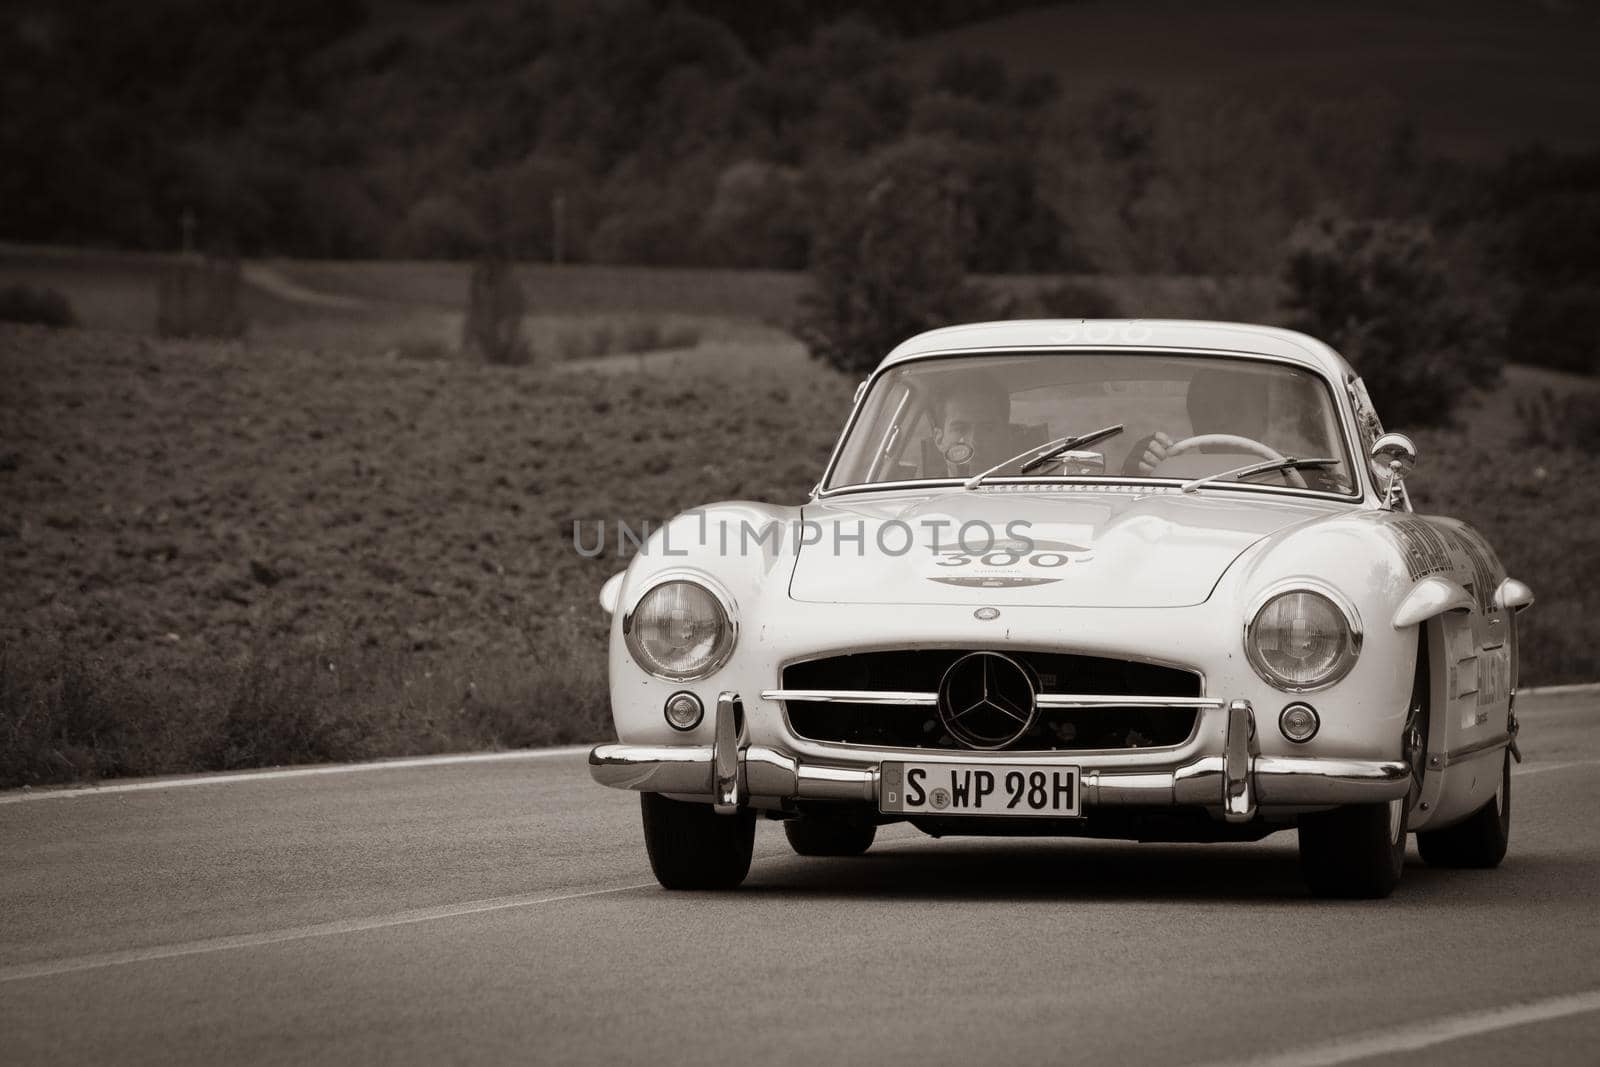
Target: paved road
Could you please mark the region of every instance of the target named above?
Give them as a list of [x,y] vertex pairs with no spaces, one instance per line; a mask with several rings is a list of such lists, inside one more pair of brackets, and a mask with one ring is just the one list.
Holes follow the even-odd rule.
[[633,797],[591,786],[580,754],[243,781],[0,803],[0,1062],[536,1059],[545,1062],[863,1062],[867,1063],[1196,1062],[1262,1057],[1288,1064],[1344,1062],[1356,1051],[1393,1063],[1499,1062],[1509,1057],[1592,1064],[1600,1053],[1600,733],[1600,695],[1554,694],[1521,703],[1527,761],[1515,777],[1513,851],[1498,872],[1436,872],[1414,861],[1389,902],[1312,902],[1300,887],[1292,834],[1245,846],[1177,846],[1045,841],[933,840],[896,826],[861,860],[802,860],[789,853],[779,826],[761,826],[752,878],[736,895],[666,894],[649,879]]

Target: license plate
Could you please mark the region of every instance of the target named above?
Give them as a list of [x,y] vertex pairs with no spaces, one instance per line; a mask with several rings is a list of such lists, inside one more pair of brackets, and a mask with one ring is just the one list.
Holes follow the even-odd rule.
[[885,762],[880,767],[879,810],[885,813],[939,815],[1033,816],[1077,817],[1080,813],[1079,770],[1076,766],[1060,766]]

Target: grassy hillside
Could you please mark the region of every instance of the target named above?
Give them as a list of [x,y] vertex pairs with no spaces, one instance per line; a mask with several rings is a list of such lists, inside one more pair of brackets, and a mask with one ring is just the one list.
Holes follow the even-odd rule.
[[570,547],[574,520],[658,521],[709,496],[798,501],[814,480],[848,400],[849,384],[792,359],[792,344],[768,339],[771,359],[748,351],[744,372],[701,374],[634,369],[628,378],[357,357],[239,345],[152,342],[124,334],[0,327],[0,536],[0,783],[574,740],[607,732],[602,620],[594,595],[620,560],[582,558]]

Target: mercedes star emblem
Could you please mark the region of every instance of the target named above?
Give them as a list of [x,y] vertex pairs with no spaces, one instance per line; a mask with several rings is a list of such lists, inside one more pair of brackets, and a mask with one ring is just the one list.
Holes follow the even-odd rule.
[[1018,662],[1003,654],[991,652],[971,652],[957,659],[945,672],[938,691],[938,710],[942,724],[952,737],[969,748],[989,750],[1005,748],[1020,739],[1034,724],[1038,714],[1035,684],[1029,672]]

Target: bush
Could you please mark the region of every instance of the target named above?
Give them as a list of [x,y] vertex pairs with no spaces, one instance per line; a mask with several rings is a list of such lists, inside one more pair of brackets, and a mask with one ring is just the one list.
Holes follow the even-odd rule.
[[1293,326],[1321,339],[1343,353],[1362,375],[1376,406],[1390,422],[1414,426],[1448,424],[1457,405],[1472,389],[1490,386],[1498,379],[1500,360],[1494,349],[1498,330],[1478,313],[1479,301],[1462,294],[1446,269],[1447,260],[1426,224],[1380,220],[1355,221],[1324,219],[1298,230],[1292,243],[1286,274]]
[[802,298],[802,315],[794,328],[813,356],[848,374],[869,372],[898,342],[925,330],[949,324],[995,317],[1003,311],[989,291],[968,282],[961,254],[970,227],[964,216],[963,190],[946,175],[889,172],[863,190],[858,182],[846,182],[834,190],[816,235],[810,289]]
[[165,337],[235,338],[244,335],[247,321],[242,309],[242,269],[238,258],[207,258],[203,259],[187,258],[174,263],[163,272],[158,285],[157,333]]
[[59,328],[77,325],[77,318],[68,299],[59,291],[44,287],[34,287],[24,284],[16,284],[0,289],[0,321],[42,325]]
[[1035,292],[1025,306],[1027,313],[1045,318],[1093,319],[1122,318],[1124,313],[1115,297],[1096,284],[1080,281],[1066,281]]
[[1600,453],[1600,396],[1586,390],[1575,395],[1558,396],[1553,389],[1546,388],[1537,396],[1516,400],[1515,413],[1519,427],[1518,444],[1527,447],[1546,447],[1558,450],[1573,448],[1589,455]]
[[391,251],[401,255],[425,258],[467,258],[479,251],[487,238],[482,225],[457,195],[449,193],[436,193],[420,200],[411,206],[393,237]]
[[532,351],[523,333],[525,298],[510,263],[501,257],[488,257],[476,263],[471,277],[468,309],[464,319],[461,346],[464,352],[475,352],[490,364],[521,365],[531,362]]
[[809,221],[797,171],[793,168],[746,159],[727,167],[717,178],[714,196],[701,224],[699,247],[706,262],[735,267],[798,269],[804,266],[808,254]]

